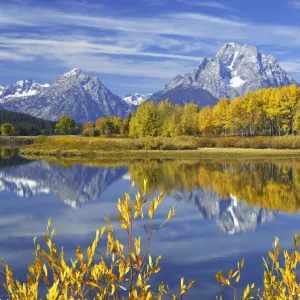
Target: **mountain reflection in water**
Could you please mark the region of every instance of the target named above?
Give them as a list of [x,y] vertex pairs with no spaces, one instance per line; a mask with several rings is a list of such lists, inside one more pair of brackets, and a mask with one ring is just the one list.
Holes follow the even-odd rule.
[[201,161],[147,160],[132,161],[125,163],[111,162],[112,166],[108,163],[91,166],[63,162],[30,161],[14,157],[14,162],[18,159],[19,164],[15,163],[10,166],[7,165],[7,160],[1,160],[5,166],[0,169],[0,191],[8,191],[22,197],[28,198],[40,194],[52,194],[67,204],[75,208],[80,206],[86,202],[101,199],[101,194],[111,185],[122,178],[135,181],[138,187],[141,187],[145,178],[148,180],[148,190],[150,194],[158,190],[162,191],[174,200],[192,204],[199,212],[199,218],[214,219],[223,231],[230,234],[254,230],[262,223],[274,221],[277,215],[277,211],[296,213],[300,206],[300,160],[288,160],[284,162],[275,160],[263,161],[225,161],[205,160]]

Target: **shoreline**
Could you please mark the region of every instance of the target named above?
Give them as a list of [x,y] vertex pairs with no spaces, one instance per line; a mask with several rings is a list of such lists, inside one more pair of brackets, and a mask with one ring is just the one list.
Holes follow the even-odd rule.
[[24,157],[41,159],[44,158],[60,158],[64,159],[69,158],[95,158],[102,159],[100,158],[135,159],[191,159],[200,159],[233,158],[239,159],[240,158],[248,158],[252,159],[257,158],[300,158],[300,150],[282,149],[263,149],[229,148],[200,148],[196,150],[135,150],[113,151],[94,151],[66,150],[61,149],[57,150],[40,150],[21,148],[20,155]]
[[0,134],[0,148],[17,148],[22,147],[22,146],[27,144],[31,144],[35,142],[37,138],[37,136],[1,136]]

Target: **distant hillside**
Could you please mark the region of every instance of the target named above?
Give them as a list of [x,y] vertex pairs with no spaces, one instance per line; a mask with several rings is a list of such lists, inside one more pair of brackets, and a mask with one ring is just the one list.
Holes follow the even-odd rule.
[[56,122],[44,120],[43,119],[34,117],[27,114],[21,113],[5,110],[0,110],[0,127],[4,123],[11,123],[15,127],[16,131],[16,135],[25,136],[42,135],[40,134],[48,135],[53,134],[55,128]]

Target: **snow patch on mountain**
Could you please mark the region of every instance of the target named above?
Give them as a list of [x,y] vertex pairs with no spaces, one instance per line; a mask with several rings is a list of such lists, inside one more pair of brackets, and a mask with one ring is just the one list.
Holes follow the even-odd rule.
[[34,81],[30,80],[21,80],[14,83],[5,87],[0,87],[0,103],[5,103],[7,99],[8,101],[14,98],[25,98],[36,95],[43,90],[49,87],[49,84],[40,84]]
[[123,96],[123,100],[127,103],[131,105],[137,106],[143,103],[151,98],[152,94],[146,94],[132,93],[134,94],[130,94],[124,97]]
[[246,83],[246,81],[245,81],[238,76],[234,76],[236,77],[231,78],[230,82],[230,86],[233,88],[238,88],[242,86],[242,85]]

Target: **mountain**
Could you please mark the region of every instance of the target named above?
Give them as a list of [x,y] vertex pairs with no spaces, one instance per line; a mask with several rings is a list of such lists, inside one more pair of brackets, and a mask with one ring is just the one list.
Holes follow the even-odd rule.
[[168,98],[174,103],[195,103],[202,107],[208,104],[214,105],[218,99],[225,97],[232,99],[238,96],[242,96],[251,91],[271,87],[278,87],[286,85],[297,84],[297,82],[287,75],[285,71],[280,66],[276,58],[271,55],[266,55],[258,51],[258,49],[252,46],[230,43],[224,45],[217,53],[215,58],[208,59],[206,58],[201,61],[197,69],[183,76],[179,75],[174,78],[163,90],[153,94],[152,99],[158,102]]
[[2,103],[6,102],[6,100],[14,98],[26,98],[37,94],[43,90],[49,87],[49,84],[46,84],[42,85],[34,81],[30,80],[20,80],[22,81],[17,81],[16,83],[9,85],[5,87],[0,87],[0,103]]
[[132,93],[134,94],[130,94],[124,97],[123,96],[123,100],[127,103],[131,105],[137,106],[150,99],[152,95],[153,94],[146,94]]
[[97,77],[86,75],[79,69],[73,69],[60,77],[53,84],[47,85],[41,85],[30,80],[26,81],[20,81],[5,88],[0,91],[0,108],[25,113],[45,119],[55,121],[59,119],[62,114],[66,114],[72,117],[79,123],[86,121],[94,121],[100,117],[109,115],[126,116],[132,105],[126,103],[123,99],[115,95],[103,85],[103,84]]

